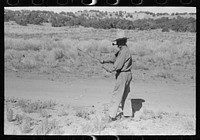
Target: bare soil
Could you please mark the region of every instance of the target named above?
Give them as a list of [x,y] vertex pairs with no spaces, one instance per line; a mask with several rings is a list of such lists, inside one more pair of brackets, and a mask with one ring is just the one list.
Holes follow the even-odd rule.
[[[129,134],[133,135],[142,134],[148,135],[155,134],[172,134],[191,135],[195,134],[196,114],[196,94],[195,90],[196,86],[194,82],[190,82],[184,83],[167,80],[163,81],[157,80],[138,81],[133,79],[131,83],[131,92],[128,98],[132,100],[135,113],[134,117],[130,119],[120,119],[114,122],[109,123],[105,123],[102,118],[104,117],[103,111],[106,111],[106,107],[109,103],[112,91],[115,83],[114,78],[102,78],[98,77],[84,78],[80,76],[69,76],[65,75],[58,77],[50,75],[24,72],[10,72],[8,70],[5,74],[5,97],[13,98],[37,100],[54,100],[57,104],[54,110],[50,110],[46,111],[50,114],[49,120],[55,119],[58,122],[60,133],[52,132],[48,134]],[[72,114],[74,112],[68,110],[66,117],[62,111],[60,116],[59,112],[64,109],[65,111],[67,106],[70,106],[80,108],[89,108],[89,110],[94,110],[95,113],[89,113],[89,119]],[[6,119],[6,114],[5,112],[4,123],[4,134],[27,134],[20,131],[19,127],[15,124],[15,120],[10,122]],[[43,118],[39,117],[37,113],[25,113],[34,120],[42,120]],[[37,125],[32,123],[33,130],[28,134],[38,134],[35,131]],[[20,113],[19,109],[12,103],[10,103],[14,111]],[[22,110],[20,114],[25,114]]]

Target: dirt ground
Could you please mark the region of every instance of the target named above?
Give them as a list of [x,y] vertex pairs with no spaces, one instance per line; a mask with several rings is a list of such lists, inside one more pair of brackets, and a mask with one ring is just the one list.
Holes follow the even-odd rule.
[[[131,92],[128,98],[133,101],[133,107],[135,111],[135,114],[133,119],[118,120],[109,124],[105,124],[106,126],[97,131],[91,131],[90,126],[87,131],[79,130],[79,125],[84,129],[88,127],[82,124],[76,123],[71,120],[77,117],[67,118],[72,121],[70,125],[65,125],[61,122],[64,120],[58,117],[55,117],[57,121],[62,120],[60,123],[62,128],[62,134],[96,134],[137,134],[187,134],[195,134],[196,94],[195,90],[196,86],[195,83],[182,83],[150,80],[148,81],[137,81],[133,79],[131,83]],[[115,83],[114,78],[100,78],[96,77],[90,78],[71,78],[66,76],[62,77],[62,80],[49,78],[47,75],[40,75],[28,73],[12,72],[6,72],[5,77],[5,98],[10,97],[28,99],[52,100],[58,103],[57,108],[57,113],[64,106],[90,107],[94,109],[96,113],[96,118],[102,117],[97,113],[102,111],[109,102],[113,88]],[[21,134],[14,122],[8,122],[4,117],[4,134]],[[151,115],[156,113],[160,115]],[[69,111],[68,117],[70,117],[70,113]],[[87,121],[86,125],[90,125]],[[74,127],[75,123],[78,126]],[[81,121],[79,117],[78,121]],[[100,126],[102,125],[100,120]],[[73,128],[73,132],[70,128]]]

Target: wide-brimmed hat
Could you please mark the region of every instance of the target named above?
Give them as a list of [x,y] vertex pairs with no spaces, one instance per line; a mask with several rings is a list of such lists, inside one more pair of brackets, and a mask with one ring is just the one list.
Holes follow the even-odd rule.
[[127,39],[125,40],[129,39],[129,38],[125,36],[125,31],[121,30],[117,32],[116,39],[112,41],[124,40]]

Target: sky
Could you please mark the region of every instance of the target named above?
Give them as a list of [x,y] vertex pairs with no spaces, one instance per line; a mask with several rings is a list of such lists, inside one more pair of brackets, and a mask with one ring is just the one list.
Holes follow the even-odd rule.
[[23,10],[21,9],[28,10],[40,10],[53,11],[58,13],[63,11],[66,12],[73,12],[87,10],[93,10],[106,11],[110,12],[115,11],[124,11],[129,12],[142,11],[146,11],[156,13],[165,13],[165,12],[170,14],[173,13],[177,13],[175,12],[182,13],[186,12],[189,13],[196,13],[196,7],[160,7],[162,6],[158,7],[130,7],[132,6],[126,7],[106,7],[100,6],[102,7],[92,6],[84,6],[74,7],[70,6],[62,7],[61,6],[57,7],[42,7],[36,6],[38,7],[5,7],[5,9],[16,10]]

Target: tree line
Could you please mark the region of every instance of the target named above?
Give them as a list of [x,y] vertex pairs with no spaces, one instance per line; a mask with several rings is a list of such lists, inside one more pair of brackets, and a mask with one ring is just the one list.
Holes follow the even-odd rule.
[[[83,15],[77,15],[72,12],[67,12],[55,13],[51,11],[32,11],[26,10],[16,11],[8,10],[4,10],[4,20],[5,22],[10,21],[15,21],[17,24],[25,26],[28,24],[42,25],[40,24],[45,23],[51,23],[52,27],[73,26],[80,26],[98,28],[102,29],[106,29],[117,28],[115,29],[141,30],[162,29],[163,32],[167,32],[171,30],[178,32],[196,32],[196,19],[192,17],[186,18],[178,15],[177,18],[162,17],[153,19],[154,18],[142,19],[132,20],[124,18],[112,17],[109,17],[105,16],[105,13],[95,17],[94,16],[92,17],[84,13]],[[120,13],[119,11],[119,15],[122,17],[122,12]],[[167,13],[162,14],[166,16]]]

